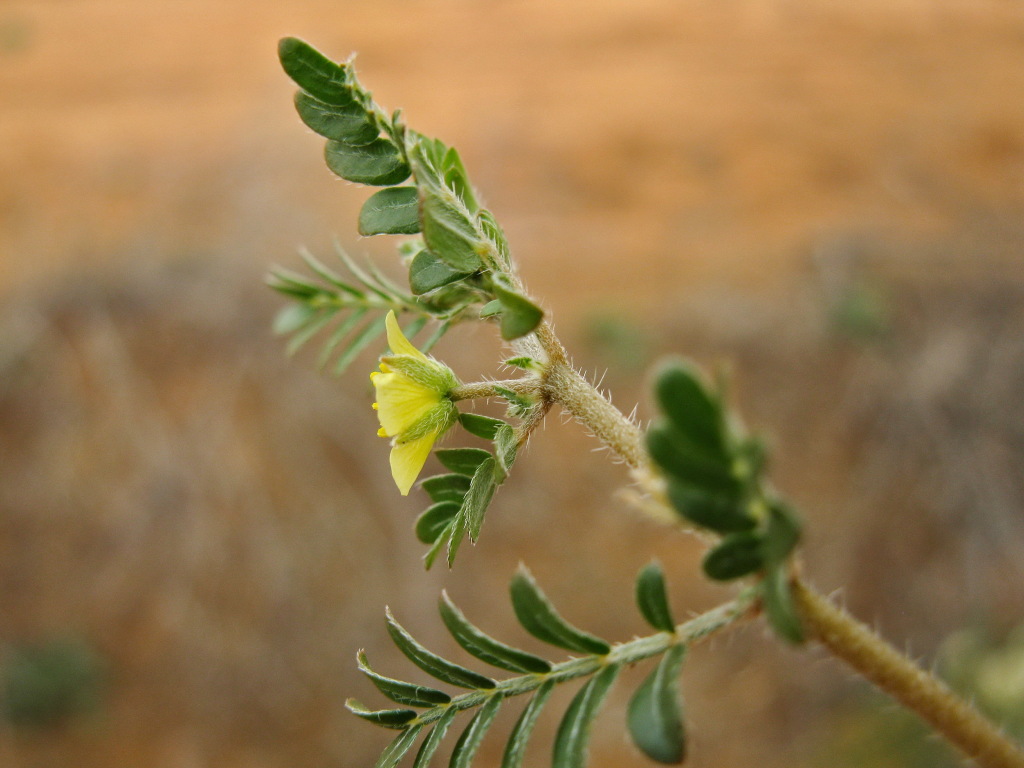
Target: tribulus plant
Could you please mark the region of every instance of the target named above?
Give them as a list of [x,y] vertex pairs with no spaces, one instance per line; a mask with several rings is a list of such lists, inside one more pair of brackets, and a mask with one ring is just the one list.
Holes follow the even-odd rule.
[[[357,666],[393,705],[375,709],[349,699],[348,707],[357,717],[399,733],[381,754],[377,768],[393,767],[415,748],[414,767],[427,767],[461,711],[473,713],[453,745],[450,766],[468,767],[503,705],[521,695],[527,700],[506,742],[502,767],[523,766],[529,740],[554,688],[573,680],[585,681],[561,717],[553,747],[551,765],[566,768],[585,765],[590,727],[623,666],[651,659],[653,667],[631,697],[625,724],[637,748],[655,763],[680,764],[688,751],[679,674],[691,645],[762,614],[780,639],[791,644],[818,643],[922,717],[979,766],[1024,768],[1024,753],[967,703],[801,580],[794,559],[801,534],[800,518],[765,478],[765,447],[746,431],[721,392],[694,364],[682,359],[665,362],[653,378],[659,415],[646,431],[626,416],[569,364],[567,352],[520,280],[501,226],[480,203],[456,150],[407,127],[399,112],[386,113],[360,84],[350,62],[335,63],[298,39],[285,38],[278,49],[283,69],[299,87],[294,104],[303,123],[326,139],[325,162],[341,179],[378,188],[363,204],[357,224],[361,235],[398,235],[397,253],[409,276],[404,287],[338,253],[340,273],[306,253],[307,274],[275,270],[269,284],[291,300],[275,322],[293,352],[318,334],[324,338],[320,362],[341,374],[367,347],[389,346],[372,376],[381,436],[391,440],[391,470],[400,494],[409,494],[432,450],[448,472],[419,481],[430,502],[414,524],[429,569],[443,552],[450,568],[464,540],[476,541],[497,488],[508,479],[518,451],[554,405],[568,411],[626,463],[657,516],[709,534],[713,543],[702,564],[707,578],[738,584],[735,599],[680,625],[670,611],[664,575],[657,563],[643,569],[636,580],[637,606],[653,633],[618,644],[596,636],[565,621],[524,567],[511,581],[510,601],[518,621],[532,636],[571,655],[559,662],[518,649],[480,631],[444,593],[439,602],[440,619],[461,648],[478,662],[471,668],[439,656],[417,641],[388,613],[386,626],[396,647],[440,687],[391,678],[373,669],[362,651]],[[492,323],[513,352],[502,364],[519,372],[511,379],[465,383],[428,352],[452,325],[465,322]],[[460,401],[495,397],[507,403],[507,420],[461,411]],[[441,435],[462,430],[490,442],[490,448],[434,447]]]

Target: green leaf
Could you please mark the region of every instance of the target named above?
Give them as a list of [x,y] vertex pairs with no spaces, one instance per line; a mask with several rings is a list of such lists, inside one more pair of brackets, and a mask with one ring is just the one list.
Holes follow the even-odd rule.
[[432,758],[458,712],[456,708],[452,707],[447,710],[438,720],[431,732],[421,745],[414,762],[413,768],[428,768]]
[[510,358],[505,360],[503,364],[526,370],[534,370],[538,368],[537,361],[528,356],[520,356],[518,357]]
[[459,420],[464,429],[474,435],[487,440],[494,440],[497,432],[501,426],[507,424],[502,420],[471,413],[460,413]]
[[793,599],[790,580],[787,573],[782,567],[769,569],[761,585],[763,609],[770,624],[780,637],[793,644],[802,644],[805,640],[805,634]]
[[499,299],[495,299],[489,302],[488,302],[481,307],[479,311],[479,316],[482,318],[492,317],[500,314],[502,310],[502,305]]
[[277,335],[289,335],[310,323],[318,313],[320,309],[304,304],[294,303],[283,307],[276,315],[273,324],[273,332]]
[[551,671],[551,664],[542,658],[499,642],[484,633],[467,620],[463,613],[455,606],[446,593],[442,592],[439,608],[443,622],[458,644],[471,655],[484,662],[502,669],[519,673],[544,674]]
[[325,104],[337,106],[345,106],[352,103],[354,99],[345,68],[335,63],[303,41],[292,37],[285,37],[278,42],[278,53],[283,69],[295,83]]
[[697,446],[670,424],[663,422],[650,428],[646,436],[647,452],[666,474],[680,481],[712,494],[738,498],[741,490],[739,481],[732,472],[731,463]]
[[456,473],[472,477],[481,463],[492,456],[488,451],[477,448],[460,448],[458,449],[450,449],[436,450],[435,455],[444,467]]
[[290,356],[296,353],[314,336],[334,319],[339,310],[337,307],[327,307],[317,311],[317,316],[304,327],[296,332],[294,334],[286,346],[286,354]]
[[465,515],[467,522],[467,528],[471,541],[475,542],[479,536],[486,510],[496,490],[496,484],[494,476],[495,460],[489,456],[479,464],[473,476],[469,490],[465,496],[460,514]]
[[531,333],[539,325],[543,318],[543,311],[527,298],[516,291],[502,280],[494,279],[493,284],[495,293],[502,306],[501,321],[501,334],[503,339],[507,341],[516,339]]
[[333,140],[326,142],[325,159],[330,170],[340,177],[353,182],[377,186],[387,186],[398,183],[408,178],[410,171],[397,146],[389,139],[381,137],[365,145],[354,146]]
[[509,424],[503,424],[497,431],[494,438],[496,456],[500,467],[503,473],[507,475],[516,459],[518,447],[518,443],[515,431]]
[[502,762],[501,768],[521,768],[527,745],[536,723],[543,708],[555,687],[556,681],[548,680],[539,687],[519,718],[507,743]]
[[335,376],[343,373],[360,353],[375,339],[383,333],[385,325],[385,318],[383,315],[376,318],[361,329],[349,343],[345,350],[336,361],[333,370]]
[[426,570],[430,570],[439,554],[446,544],[450,543],[452,534],[454,530],[457,517],[453,518],[451,522],[441,531],[423,558]]
[[663,569],[658,562],[651,562],[640,571],[636,584],[636,598],[639,609],[646,621],[655,629],[666,632],[675,632],[675,624],[668,601]]
[[417,717],[417,711],[409,709],[375,710],[371,710],[356,700],[351,698],[345,701],[346,708],[354,714],[361,718],[379,726],[392,729],[403,729],[406,725]]
[[454,502],[461,505],[464,497],[470,486],[470,478],[457,474],[434,475],[420,482],[421,486],[435,503],[446,502]]
[[365,652],[360,650],[357,655],[357,662],[359,670],[366,674],[382,694],[399,704],[417,707],[431,707],[436,705],[447,704],[451,702],[451,697],[442,691],[397,680],[379,675],[370,668]]
[[592,724],[620,670],[620,664],[605,666],[574,697],[559,726],[554,744],[553,765],[559,768],[585,768],[587,748]]
[[456,193],[470,212],[476,212],[479,208],[479,204],[468,181],[468,176],[458,153],[453,147],[446,150],[442,163],[443,173],[445,184]]
[[605,655],[610,652],[611,646],[605,641],[572,626],[559,615],[535,582],[532,576],[523,565],[513,578],[510,589],[513,607],[518,620],[529,633],[543,641],[559,647],[585,654]]
[[761,569],[764,565],[763,539],[760,534],[753,532],[743,532],[729,535],[720,544],[708,553],[703,562],[703,570],[712,579],[726,581],[742,577]]
[[499,692],[490,697],[486,704],[475,714],[460,737],[452,751],[449,768],[469,768],[484,737],[493,723],[503,699]]
[[781,566],[789,556],[799,541],[801,529],[801,525],[796,515],[789,506],[780,500],[771,500],[768,507],[768,521],[764,540],[763,549],[765,562],[771,567]]
[[448,546],[448,562],[450,568],[453,564],[464,536],[467,532],[474,543],[478,538],[486,510],[497,487],[494,475],[495,460],[489,456],[478,466],[470,482],[470,486],[463,499],[462,506],[452,525],[452,530]]
[[350,312],[344,320],[338,324],[324,344],[318,357],[318,365],[321,369],[325,366],[336,349],[344,339],[359,323],[368,311],[364,306]]
[[436,542],[458,513],[461,506],[459,502],[447,501],[432,505],[418,517],[415,527],[416,536],[422,543],[429,544]]
[[373,768],[395,768],[410,749],[421,731],[426,726],[422,723],[407,727],[383,752]]
[[370,143],[380,135],[380,128],[371,114],[361,105],[354,101],[344,106],[334,106],[326,104],[301,90],[295,94],[295,107],[302,121],[313,131],[322,136],[345,144],[360,146]]
[[423,236],[429,250],[452,269],[464,273],[474,272],[484,266],[478,251],[481,244],[478,236],[464,209],[450,192],[446,197],[427,188],[423,194],[420,211]]
[[506,267],[511,266],[510,250],[508,242],[502,229],[495,219],[492,213],[486,209],[481,209],[477,215],[477,219],[484,234],[493,245],[498,256],[502,264]]
[[649,758],[662,764],[682,764],[686,754],[686,741],[683,720],[682,698],[679,686],[679,676],[686,653],[686,645],[675,645],[666,652],[657,666],[632,696],[628,707],[627,720],[630,733],[635,744]]
[[714,495],[671,479],[668,482],[667,495],[674,508],[684,517],[695,524],[722,534],[744,531],[754,528],[758,522],[747,511],[741,499]]
[[677,360],[665,365],[657,376],[655,386],[656,396],[662,411],[674,427],[698,447],[719,457],[728,457],[723,406],[719,398],[708,391],[697,368],[688,361]]
[[388,608],[386,612],[388,632],[396,645],[407,658],[431,676],[455,686],[477,690],[490,690],[496,687],[495,681],[440,657],[428,650],[419,643],[403,628],[395,620]]
[[418,192],[415,186],[400,186],[381,189],[366,200],[361,209],[358,224],[358,230],[361,235],[368,236],[383,234],[417,234],[420,230],[418,208]]
[[414,257],[410,267],[410,289],[414,295],[422,295],[439,288],[464,279],[470,275],[473,271],[462,271],[454,269],[429,251],[423,249]]

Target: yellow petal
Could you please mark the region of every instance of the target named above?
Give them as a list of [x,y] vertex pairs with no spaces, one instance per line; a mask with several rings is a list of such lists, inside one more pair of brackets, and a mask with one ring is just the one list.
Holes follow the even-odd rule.
[[389,347],[394,355],[410,355],[425,360],[428,358],[421,352],[405,337],[400,328],[394,311],[391,309],[386,317],[386,331]]
[[393,477],[402,495],[407,495],[422,469],[429,455],[437,435],[432,433],[418,439],[398,444],[393,446],[390,455],[390,464]]
[[378,420],[388,436],[397,436],[411,427],[440,402],[441,396],[437,391],[426,387],[398,373],[379,374],[374,379],[376,394]]

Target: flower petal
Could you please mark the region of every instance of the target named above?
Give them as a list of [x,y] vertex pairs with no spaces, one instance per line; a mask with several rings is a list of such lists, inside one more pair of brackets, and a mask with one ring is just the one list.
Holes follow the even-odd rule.
[[390,456],[390,464],[393,477],[402,495],[407,495],[422,469],[430,453],[432,447],[437,437],[437,433],[431,433],[418,439],[393,445]]
[[405,337],[398,324],[394,310],[390,310],[386,316],[385,325],[389,348],[394,355],[409,355],[424,360],[428,358],[421,352]]
[[378,418],[388,437],[397,436],[411,427],[440,402],[441,395],[436,391],[420,384],[399,373],[381,373],[373,378],[376,395]]

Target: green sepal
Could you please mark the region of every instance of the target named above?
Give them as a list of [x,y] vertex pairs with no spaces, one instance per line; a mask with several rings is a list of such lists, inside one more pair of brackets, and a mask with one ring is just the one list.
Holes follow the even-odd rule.
[[348,710],[359,717],[381,727],[392,729],[404,729],[406,725],[417,717],[417,711],[409,709],[371,710],[357,700],[351,698],[346,700],[345,705]]
[[471,413],[461,413],[458,420],[464,429],[475,436],[488,440],[494,440],[499,429],[503,426],[507,426],[506,422],[498,419]]
[[501,768],[521,768],[529,740],[540,714],[556,685],[556,681],[549,679],[540,686],[519,717],[505,748]]
[[480,256],[481,242],[464,208],[458,202],[450,192],[444,196],[426,187],[423,191],[420,207],[420,212],[423,237],[428,249],[453,270],[469,274],[484,266]]
[[477,448],[458,448],[456,449],[441,449],[434,452],[437,459],[449,470],[456,473],[472,477],[481,463],[492,456],[488,451]]
[[675,624],[668,601],[663,569],[657,561],[650,563],[641,570],[636,581],[636,599],[639,610],[645,619],[653,628],[665,632],[675,632]]
[[401,705],[417,707],[430,707],[451,703],[451,697],[444,692],[431,688],[401,681],[383,676],[373,671],[368,662],[365,652],[361,649],[357,654],[357,663],[359,670],[367,676],[384,696]]
[[769,569],[761,583],[762,606],[769,623],[778,635],[791,644],[802,644],[806,638],[792,594],[792,586],[787,572],[782,566]]
[[507,645],[490,637],[473,625],[450,599],[446,592],[442,592],[439,609],[443,622],[458,644],[468,653],[490,665],[513,672],[522,673],[544,674],[551,671],[552,665],[543,658]]
[[757,524],[756,519],[749,514],[741,499],[724,497],[708,493],[693,486],[669,479],[667,487],[667,496],[672,505],[684,518],[697,525],[722,534],[752,530]]
[[686,738],[683,720],[683,705],[679,679],[687,648],[683,645],[675,645],[664,654],[656,667],[645,680],[630,699],[627,714],[628,727],[634,744],[650,759],[663,764],[682,764],[686,755]]
[[744,532],[728,535],[704,557],[703,570],[710,578],[721,581],[728,581],[748,575],[762,568],[764,564],[763,544],[764,540],[761,534],[754,532]]
[[560,724],[555,739],[552,764],[560,768],[585,768],[588,742],[594,719],[607,696],[620,670],[621,665],[615,664],[605,667],[583,686],[573,699]]
[[502,308],[500,326],[502,338],[507,341],[516,339],[533,332],[543,319],[543,311],[526,297],[516,291],[504,280],[496,277],[493,282],[493,288]]
[[387,629],[394,643],[405,656],[417,666],[435,678],[455,686],[476,690],[491,690],[497,686],[494,680],[442,658],[428,650],[412,637],[394,618],[388,608],[386,611]]
[[319,135],[346,144],[358,146],[369,144],[380,135],[380,128],[373,116],[360,104],[354,101],[346,106],[336,106],[327,104],[305,92],[299,90],[294,99],[296,110],[304,124]]
[[354,102],[353,94],[347,75],[346,68],[332,61],[303,41],[293,37],[285,37],[278,42],[278,52],[280,61],[284,70],[295,83],[323,103],[335,106],[346,106]]
[[484,737],[494,721],[503,699],[502,694],[496,693],[491,696],[470,721],[453,748],[448,768],[469,768]]
[[437,541],[458,513],[461,506],[460,502],[450,501],[444,501],[428,507],[417,519],[415,526],[415,532],[418,539],[425,544],[431,544]]
[[325,159],[330,170],[340,177],[353,182],[376,186],[387,186],[400,183],[409,177],[410,171],[397,146],[390,139],[382,137],[364,145],[356,146],[333,140],[327,142],[325,150]]
[[409,273],[410,289],[412,293],[418,296],[464,279],[472,274],[472,270],[466,271],[454,269],[428,250],[421,250],[411,261]]
[[607,655],[612,647],[605,641],[572,626],[561,617],[537,585],[529,571],[522,564],[512,580],[510,587],[513,609],[521,625],[533,636],[552,645],[584,654]]
[[445,365],[433,359],[404,354],[390,354],[381,357],[381,362],[415,382],[435,392],[440,396],[445,395],[459,383],[453,372]]
[[425,726],[422,722],[408,727],[398,736],[391,743],[382,753],[375,764],[374,768],[395,768],[410,749]]
[[421,745],[414,762],[413,768],[428,768],[433,757],[445,736],[451,724],[458,712],[457,708],[452,707],[445,711]]
[[437,503],[449,501],[461,504],[464,497],[470,486],[470,478],[457,474],[446,474],[428,477],[419,484],[428,494],[433,502]]
[[420,230],[418,207],[418,190],[413,186],[386,187],[376,192],[364,202],[359,215],[358,226],[359,234],[366,236],[385,234],[417,234]]

